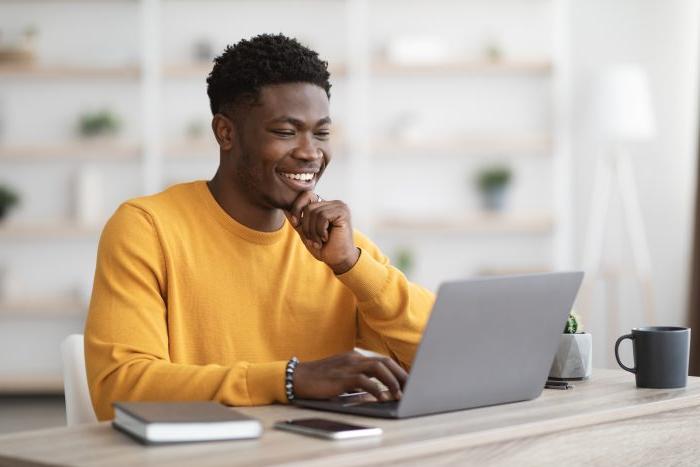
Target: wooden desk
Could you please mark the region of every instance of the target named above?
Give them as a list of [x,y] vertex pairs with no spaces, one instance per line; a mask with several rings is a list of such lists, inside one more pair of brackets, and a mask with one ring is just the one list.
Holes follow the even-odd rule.
[[[377,465],[381,464],[422,465],[559,465],[563,462],[573,465],[700,465],[700,378],[690,378],[688,388],[672,390],[636,389],[632,375],[619,370],[595,370],[590,381],[577,384],[574,390],[546,390],[540,398],[526,402],[402,420],[383,420],[318,412],[283,406],[244,408],[240,410],[263,420],[266,430],[262,438],[255,440],[146,447],[115,431],[106,423],[19,433],[0,437],[0,465],[34,465],[49,464],[111,466],[156,465],[190,465],[197,466],[295,464],[300,465]],[[349,441],[326,441],[270,429],[275,420],[304,416],[321,416],[379,426],[384,430],[383,438]]]

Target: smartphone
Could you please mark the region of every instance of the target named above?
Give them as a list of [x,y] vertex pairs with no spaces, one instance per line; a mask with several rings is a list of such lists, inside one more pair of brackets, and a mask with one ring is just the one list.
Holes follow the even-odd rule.
[[298,419],[275,422],[274,428],[287,431],[296,432],[302,434],[329,439],[347,439],[374,436],[378,436],[382,434],[382,430],[377,427],[372,427],[356,425],[322,418],[306,418],[302,419]]

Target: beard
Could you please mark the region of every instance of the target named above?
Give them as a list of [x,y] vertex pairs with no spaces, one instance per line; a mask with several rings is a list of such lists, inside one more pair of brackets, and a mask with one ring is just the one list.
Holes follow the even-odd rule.
[[[273,180],[267,182],[263,168],[259,165],[252,163],[253,157],[243,152],[236,166],[235,173],[236,180],[234,182],[239,188],[240,192],[254,204],[267,209],[279,209],[287,211],[292,207],[293,201],[283,201],[274,196],[273,189],[275,185]],[[266,191],[266,185],[270,185]]]

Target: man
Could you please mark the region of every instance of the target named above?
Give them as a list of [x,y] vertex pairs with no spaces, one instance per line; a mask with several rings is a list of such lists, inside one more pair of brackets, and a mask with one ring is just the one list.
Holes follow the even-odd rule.
[[[284,403],[294,398],[328,398],[360,388],[383,400],[399,397],[434,299],[430,292],[409,282],[366,237],[352,229],[350,209],[340,201],[326,201],[312,191],[331,160],[329,103],[330,89],[328,67],[313,51],[282,35],[261,35],[227,48],[216,61],[207,81],[213,119],[212,129],[220,148],[220,165],[212,180],[175,185],[161,193],[125,202],[107,223],[100,241],[93,292],[85,332],[86,367],[92,401],[99,420],[113,418],[112,402],[120,400],[214,400],[234,406]],[[369,358],[352,351],[358,346],[388,356]],[[389,389],[384,392],[376,379]]]

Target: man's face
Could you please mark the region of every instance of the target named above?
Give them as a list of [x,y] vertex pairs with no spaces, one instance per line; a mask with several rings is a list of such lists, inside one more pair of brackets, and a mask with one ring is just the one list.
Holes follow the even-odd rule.
[[240,185],[245,196],[253,203],[262,207],[288,210],[300,192],[313,190],[331,158],[329,141],[330,135],[329,100],[324,90],[316,85],[305,83],[289,83],[262,87],[257,104],[239,108],[240,115],[236,120],[236,142],[232,154],[235,181]]

